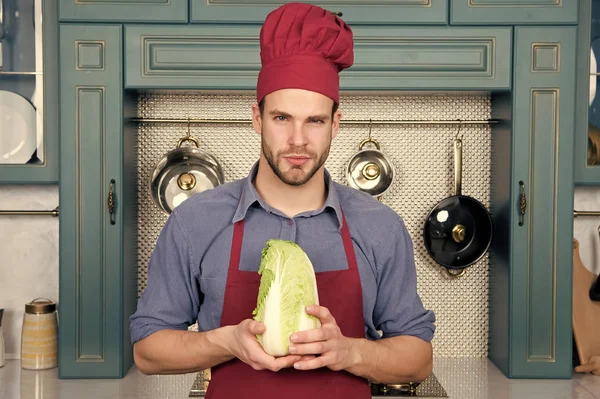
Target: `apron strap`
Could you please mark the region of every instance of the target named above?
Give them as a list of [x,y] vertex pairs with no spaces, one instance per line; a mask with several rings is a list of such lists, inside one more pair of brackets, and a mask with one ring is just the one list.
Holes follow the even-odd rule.
[[343,243],[348,264],[349,270],[358,270],[357,262],[354,249],[349,230],[347,226],[346,220],[343,211],[342,214],[342,227],[341,231]]
[[240,261],[241,252],[243,236],[244,226],[244,218],[234,224],[233,236],[230,257],[229,270],[238,270]]

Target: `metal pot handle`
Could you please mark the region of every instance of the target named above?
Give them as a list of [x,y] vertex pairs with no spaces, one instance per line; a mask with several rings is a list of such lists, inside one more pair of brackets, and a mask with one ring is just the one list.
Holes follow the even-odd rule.
[[361,142],[359,145],[359,150],[362,150],[365,144],[369,143],[369,142],[374,144],[376,146],[377,150],[380,150],[380,146],[377,140],[374,139],[370,137],[361,141]]
[[466,268],[461,269],[457,271],[457,270],[445,268],[447,275],[452,278],[458,278],[463,276],[466,272]]
[[192,137],[184,137],[178,140],[177,148],[181,148],[181,146],[184,142],[189,141],[194,143],[197,149],[200,145],[198,140],[196,138]]

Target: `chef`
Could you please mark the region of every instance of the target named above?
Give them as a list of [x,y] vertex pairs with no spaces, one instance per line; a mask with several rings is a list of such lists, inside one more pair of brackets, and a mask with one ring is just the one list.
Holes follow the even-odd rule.
[[[371,397],[368,382],[417,382],[426,378],[432,370],[432,340],[435,328],[433,312],[425,309],[418,295],[412,241],[400,215],[369,195],[334,182],[324,165],[340,125],[339,72],[353,65],[353,38],[351,29],[337,16],[317,6],[291,2],[269,13],[259,34],[262,66],[258,79],[256,104],[252,105],[252,123],[261,140],[260,155],[247,177],[192,196],[171,213],[158,239],[150,260],[147,286],[130,321],[135,363],[144,374],[192,373],[211,367],[212,373],[207,399],[258,398],[343,398],[366,399]],[[297,242],[306,252],[315,268],[320,304],[307,306],[306,312],[320,319],[322,327],[290,335],[290,355],[275,358],[265,353],[255,336],[265,331],[265,326],[251,318],[257,299],[260,277],[257,272],[266,240],[276,238]],[[199,332],[187,331],[197,319]]]

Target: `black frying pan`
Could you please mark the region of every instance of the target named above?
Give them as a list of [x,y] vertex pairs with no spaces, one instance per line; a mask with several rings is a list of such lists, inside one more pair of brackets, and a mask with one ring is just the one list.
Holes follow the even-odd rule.
[[424,230],[424,240],[425,246],[430,255],[437,263],[446,268],[449,274],[453,276],[461,276],[467,267],[480,260],[488,250],[491,243],[493,227],[490,213],[480,202],[469,196],[461,195],[462,167],[462,140],[457,137],[454,141],[454,187],[455,195],[442,200],[431,210],[425,221]]

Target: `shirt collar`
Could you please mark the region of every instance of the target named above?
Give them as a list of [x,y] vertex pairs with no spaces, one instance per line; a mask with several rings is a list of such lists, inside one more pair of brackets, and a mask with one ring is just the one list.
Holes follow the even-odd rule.
[[[251,169],[243,184],[242,190],[238,204],[232,220],[233,223],[244,219],[248,210],[253,204],[258,203],[263,209],[275,213],[279,213],[264,201],[260,196],[253,184],[254,179],[258,170],[258,160]],[[328,191],[327,197],[323,207],[304,214],[310,216],[318,214],[322,212],[327,208],[333,209],[336,214],[340,230],[342,225],[342,216],[340,200],[334,183],[329,172],[325,169],[324,174],[326,187]]]

